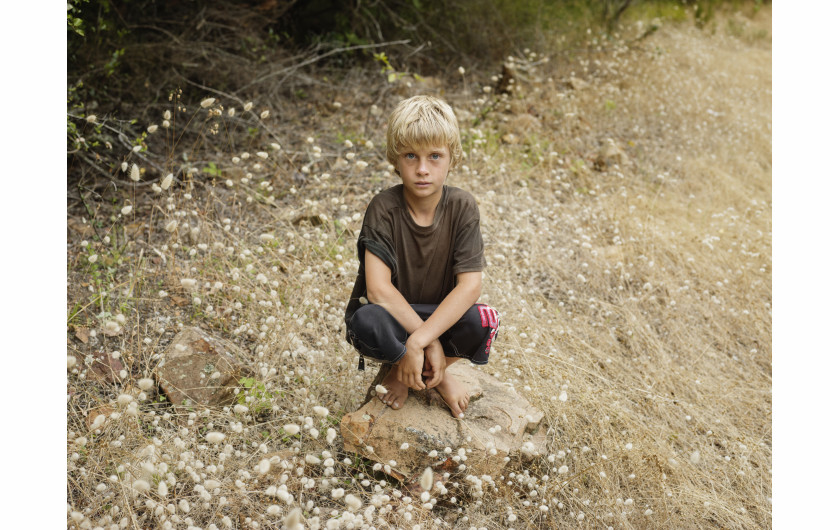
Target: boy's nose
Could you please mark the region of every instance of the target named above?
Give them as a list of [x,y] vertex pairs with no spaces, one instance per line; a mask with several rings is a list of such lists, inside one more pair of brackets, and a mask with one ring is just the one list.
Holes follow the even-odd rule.
[[426,161],[421,158],[418,165],[417,172],[420,174],[428,174],[428,170],[426,165]]

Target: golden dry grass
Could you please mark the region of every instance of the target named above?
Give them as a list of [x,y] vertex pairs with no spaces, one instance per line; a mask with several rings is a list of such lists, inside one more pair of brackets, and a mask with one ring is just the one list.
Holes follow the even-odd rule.
[[[228,148],[215,162],[223,174],[215,180],[198,172],[141,208],[139,197],[132,213],[107,224],[112,242],[94,240],[79,254],[81,235],[71,240],[68,315],[75,325],[98,325],[120,311],[128,316],[120,335],[73,342],[68,353],[84,356],[96,349],[120,352],[128,373],[115,385],[100,384],[84,374],[84,362],[68,371],[68,527],[108,527],[125,519],[129,528],[224,528],[274,528],[295,508],[322,527],[354,521],[342,497],[331,498],[338,486],[362,500],[355,526],[529,528],[768,528],[771,524],[771,248],[770,51],[766,39],[747,37],[769,29],[769,9],[754,19],[737,19],[743,32],[703,33],[687,25],[667,27],[630,48],[609,47],[523,69],[518,89],[485,112],[496,98],[479,90],[492,81],[478,78],[443,93],[461,115],[467,159],[448,182],[472,191],[481,206],[487,261],[482,299],[500,310],[503,325],[486,371],[512,384],[547,414],[550,454],[528,464],[515,460],[476,497],[455,484],[431,511],[383,496],[400,487],[325,439],[326,430],[358,405],[374,371],[356,372],[356,356],[343,340],[343,311],[357,267],[354,237],[369,197],[398,180],[382,166],[383,122],[398,95],[390,95],[383,115],[365,116],[364,95],[343,93],[344,106],[309,130],[274,130],[272,139]],[[171,337],[183,325],[201,325],[245,346],[275,409],[263,417],[227,409],[184,411],[158,402],[154,388],[141,396],[136,380],[150,376]],[[601,172],[593,168],[607,137],[627,153],[630,163]],[[119,413],[92,432],[84,422],[92,410],[107,404]],[[286,161],[309,170],[306,186],[293,188]],[[306,453],[336,460],[332,476],[302,458]],[[85,280],[109,296],[89,302],[88,293],[71,288]],[[260,474],[260,460],[285,449],[267,474]],[[206,431],[221,431],[227,437],[219,447],[205,442]],[[107,263],[115,270],[101,283],[89,279]],[[122,231],[131,218],[147,225],[141,233]],[[573,73],[589,86],[572,90],[564,84]],[[282,428],[291,422],[304,427],[301,435],[288,436]],[[199,280],[194,292],[181,286],[183,277]],[[117,395],[129,394],[138,405],[119,405]],[[330,408],[326,419],[312,413],[316,404]],[[514,144],[500,141],[511,130],[521,138]],[[174,219],[181,228],[171,234],[163,228]],[[290,494],[266,493],[282,483]],[[186,307],[172,303],[173,295],[187,299]],[[469,471],[452,479],[466,485]],[[537,114],[538,126],[522,115]],[[280,140],[280,153],[267,145]],[[108,220],[107,205],[97,214]]]

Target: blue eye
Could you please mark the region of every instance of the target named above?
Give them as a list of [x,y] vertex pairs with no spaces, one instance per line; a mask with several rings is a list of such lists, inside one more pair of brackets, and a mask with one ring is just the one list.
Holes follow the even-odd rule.
[[442,156],[438,153],[433,153],[431,156],[432,159],[435,160],[439,160],[441,157]]
[[415,155],[413,153],[407,153],[404,155],[407,159],[411,159],[415,158]]

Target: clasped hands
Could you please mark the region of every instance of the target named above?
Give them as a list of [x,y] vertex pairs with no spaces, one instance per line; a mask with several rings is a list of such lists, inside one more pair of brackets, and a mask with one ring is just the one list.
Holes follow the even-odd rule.
[[[406,342],[406,353],[397,365],[397,377],[400,382],[413,389],[418,390],[435,387],[442,381],[446,367],[445,356],[440,341],[436,338],[424,346],[421,340],[413,333]],[[424,383],[423,377],[427,378]]]

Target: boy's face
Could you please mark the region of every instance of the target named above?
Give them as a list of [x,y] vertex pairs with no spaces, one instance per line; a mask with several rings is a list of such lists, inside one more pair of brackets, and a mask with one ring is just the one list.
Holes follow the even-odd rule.
[[440,194],[451,165],[451,158],[448,146],[427,146],[425,147],[417,147],[403,151],[398,159],[398,170],[404,186],[405,192],[417,199],[432,197]]

